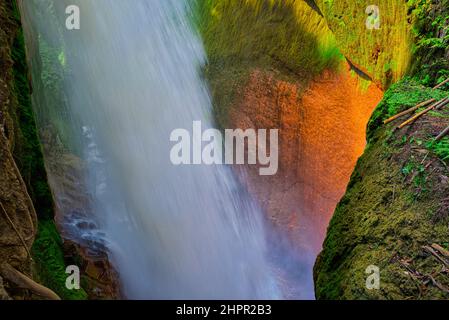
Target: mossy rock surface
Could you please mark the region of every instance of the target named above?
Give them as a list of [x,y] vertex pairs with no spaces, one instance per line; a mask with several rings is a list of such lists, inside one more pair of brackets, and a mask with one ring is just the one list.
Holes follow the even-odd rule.
[[390,0],[317,0],[316,2],[324,16],[335,36],[339,47],[348,60],[384,88],[402,78],[408,71],[412,60],[413,40],[412,32],[413,22],[406,1]]
[[208,80],[214,101],[215,114],[219,125],[223,127],[227,121],[229,106],[233,104],[238,97],[239,91],[247,82],[251,73],[255,70],[274,72],[279,79],[291,82],[306,84],[325,69],[335,69],[340,66],[343,57],[336,44],[335,37],[329,29],[324,18],[305,1],[283,0],[198,0],[196,4],[194,18],[200,34],[203,39],[208,59],[205,70],[205,76]]
[[[449,284],[448,276],[441,272],[443,264],[422,248],[435,244],[448,249],[449,219],[449,204],[447,198],[449,191],[449,177],[446,149],[434,147],[433,137],[447,125],[448,109],[427,115],[411,126],[398,131],[397,126],[409,117],[403,117],[388,125],[383,125],[383,121],[393,115],[432,97],[437,98],[449,95],[447,91],[437,91],[424,87],[416,80],[407,78],[394,85],[385,95],[384,99],[377,108],[370,122],[368,131],[369,143],[364,155],[359,159],[345,195],[338,205],[330,224],[322,252],[318,257],[314,270],[317,299],[448,299],[449,295],[432,281],[447,288]],[[371,264],[380,268],[380,290],[369,290],[366,286],[366,270]]]
[[78,290],[69,290],[66,286],[66,280],[69,275],[66,272],[66,265],[62,248],[62,240],[54,223],[52,220],[41,220],[39,223],[39,228],[37,237],[32,249],[32,253],[34,258],[37,273],[36,275],[39,280],[57,293],[62,298],[68,300],[83,300],[87,299],[87,294],[82,288]]
[[[27,244],[31,244],[35,240],[31,252],[36,266],[34,274],[35,280],[52,289],[64,299],[85,299],[86,295],[83,290],[73,291],[66,289],[65,284],[66,277],[64,256],[60,237],[53,221],[54,209],[53,199],[48,183],[41,146],[37,131],[34,112],[31,101],[31,78],[27,65],[24,38],[19,11],[16,0],[7,0],[0,3],[0,24],[2,28],[0,35],[0,69],[1,73],[0,80],[1,85],[0,94],[0,129],[2,133],[0,140],[2,146],[0,154],[0,200],[17,228],[25,235],[37,231],[36,238],[27,236]],[[0,213],[0,229],[3,231],[0,238],[0,255],[4,262],[10,263],[24,273],[30,274],[32,269],[26,251],[9,224]],[[38,222],[34,221],[33,209],[31,211],[31,200],[37,214]],[[20,298],[29,298],[28,294]]]

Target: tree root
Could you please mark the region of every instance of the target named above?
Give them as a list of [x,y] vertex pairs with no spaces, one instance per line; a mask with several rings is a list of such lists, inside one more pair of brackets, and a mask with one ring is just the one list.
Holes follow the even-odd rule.
[[439,141],[443,139],[445,136],[449,134],[449,126],[445,128],[435,139],[435,141]]
[[61,298],[54,292],[48,288],[41,285],[36,282],[27,276],[20,272],[10,265],[6,263],[0,265],[0,273],[4,279],[16,285],[21,288],[27,289],[37,295],[49,300],[61,300]]
[[0,301],[3,300],[11,300],[10,296],[8,294],[4,288],[3,284],[3,280],[1,276],[0,278]]
[[0,131],[3,139],[6,143],[2,145],[3,149],[7,152],[7,157],[9,157],[16,175],[20,183],[22,191],[25,196],[28,203],[27,207],[30,212],[28,216],[29,223],[32,229],[31,235],[24,240],[29,240],[35,237],[37,232],[37,216],[31,196],[29,194],[26,186],[27,186],[16,163],[14,158],[11,153],[8,139],[7,139],[2,131]]
[[33,260],[27,244],[26,243],[20,232],[8,214],[0,200],[0,207],[2,210],[6,218],[19,238],[29,257],[31,261]]

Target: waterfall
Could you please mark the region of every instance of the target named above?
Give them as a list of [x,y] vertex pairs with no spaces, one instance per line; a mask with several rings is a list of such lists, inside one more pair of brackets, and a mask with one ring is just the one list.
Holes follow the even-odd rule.
[[[81,157],[85,166],[85,181],[90,199],[91,213],[100,230],[94,236],[101,237],[107,248],[110,259],[119,274],[123,293],[127,298],[210,299],[249,299],[276,298],[278,294],[266,255],[267,250],[261,211],[240,188],[230,168],[223,166],[192,165],[174,166],[170,161],[170,133],[177,128],[191,129],[193,121],[200,121],[205,128],[213,127],[212,106],[207,87],[201,77],[201,68],[205,62],[205,53],[200,40],[190,24],[190,0],[26,0],[21,2],[27,44],[28,48],[39,46],[38,52],[29,52],[33,72],[34,102],[40,128],[55,127],[62,142]],[[80,9],[80,30],[66,30],[65,25],[67,5],[77,5]],[[58,190],[53,190],[57,198]]]

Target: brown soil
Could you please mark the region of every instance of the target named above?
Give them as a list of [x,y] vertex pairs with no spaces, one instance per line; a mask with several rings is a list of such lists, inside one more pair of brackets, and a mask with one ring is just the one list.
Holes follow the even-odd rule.
[[259,201],[274,225],[282,230],[287,230],[291,241],[300,252],[311,252],[316,255],[320,250],[328,223],[337,203],[344,193],[351,174],[358,158],[363,152],[366,142],[365,137],[367,121],[375,107],[382,98],[383,92],[372,84],[366,91],[360,89],[357,77],[351,75],[349,68],[346,64],[341,72],[325,72],[315,80],[304,90],[300,84],[277,80],[277,73],[257,70],[253,71],[238,100],[230,110],[230,121],[231,127],[246,129],[251,128],[279,129],[279,170],[276,176],[260,176],[255,165],[239,170],[242,180]]

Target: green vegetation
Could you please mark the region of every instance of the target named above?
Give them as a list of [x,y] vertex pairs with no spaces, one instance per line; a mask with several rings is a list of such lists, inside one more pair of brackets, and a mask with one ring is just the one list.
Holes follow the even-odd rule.
[[428,148],[436,154],[440,159],[444,161],[449,162],[449,138],[447,137],[446,137],[441,140],[442,141],[436,142],[433,140],[428,142],[427,144],[427,148]]
[[[444,245],[449,231],[447,217],[438,213],[448,209],[440,202],[448,192],[448,186],[439,183],[422,164],[422,156],[418,157],[410,151],[411,145],[418,142],[411,139],[402,140],[396,145],[383,143],[390,136],[385,128],[380,128],[375,133],[372,144],[359,161],[354,172],[345,195],[338,205],[330,224],[324,245],[324,249],[318,258],[314,269],[317,299],[447,299],[448,295],[431,284],[424,290],[420,289],[421,284],[406,273],[402,263],[406,260],[412,270],[416,269],[423,274],[432,274],[441,269],[438,261],[422,254],[422,246],[434,243]],[[367,275],[364,270],[371,265],[379,266],[381,273],[381,290],[368,290],[365,286]],[[448,285],[446,276],[437,274],[436,280],[446,286]]]
[[396,114],[412,107],[424,101],[434,98],[438,100],[442,99],[444,97],[448,96],[448,93],[442,90],[434,90],[421,84],[416,78],[407,77],[392,86],[385,94],[383,99],[374,112],[372,117],[369,122],[367,136],[370,143],[375,132],[383,123],[383,121]]
[[[446,164],[435,159],[436,155],[443,161],[449,160],[449,139],[445,138],[437,144],[429,131],[438,121],[445,125],[446,109],[429,113],[430,121],[419,120],[412,129],[393,130],[401,120],[388,125],[383,124],[384,120],[419,103],[431,98],[440,99],[448,96],[449,92],[442,90],[434,90],[424,85],[419,76],[407,77],[392,85],[375,111],[368,125],[368,146],[363,156],[359,159],[345,195],[338,205],[330,224],[322,252],[317,260],[314,271],[317,298],[322,299],[447,299],[449,295],[431,283],[424,285],[424,280],[411,277],[410,270],[415,270],[426,277],[431,274],[438,283],[447,287],[449,283],[447,277],[439,273],[441,266],[439,261],[428,255],[424,254],[422,246],[434,244],[445,246],[449,229],[449,221],[447,197],[449,186],[444,180],[448,173]],[[364,270],[371,265],[379,266],[381,273],[381,290],[368,290],[365,286],[367,275]]]
[[325,69],[336,65],[341,57],[332,33],[328,29],[324,20],[303,1],[282,0],[249,0],[245,1],[235,0],[198,0],[197,5],[197,12],[200,31],[204,39],[209,59],[213,63],[220,63],[235,64],[248,63],[265,67],[281,66],[297,74],[316,75]]
[[414,67],[423,83],[429,86],[433,86],[449,77],[449,61],[447,57],[449,45],[449,0],[442,0],[437,3],[427,0],[409,0],[408,3],[415,19],[413,30],[413,34],[415,38],[414,59]]
[[70,300],[82,300],[87,299],[87,294],[83,289],[77,290],[68,290],[65,285],[65,282],[68,275],[65,272],[66,268],[62,248],[62,241],[54,223],[52,220],[40,220],[38,234],[32,249],[32,253],[36,264],[36,268],[38,272],[38,277],[40,281],[53,290],[63,299]]
[[[47,181],[47,176],[44,164],[41,146],[38,137],[31,101],[29,84],[27,78],[28,72],[26,60],[23,32],[19,29],[13,44],[12,57],[14,64],[13,68],[14,78],[14,89],[17,100],[17,105],[12,112],[15,123],[15,133],[14,156],[20,170],[36,209],[39,218],[43,218],[47,219],[53,217],[53,199]],[[17,22],[20,25],[20,19],[16,6],[15,10]]]
[[[356,66],[370,76],[378,83],[387,88],[405,75],[409,69],[412,57],[412,26],[406,1],[388,0],[342,0],[336,1],[316,0],[337,40],[338,46],[346,57]],[[367,20],[375,17],[367,15],[366,10],[369,5],[378,5],[379,11],[380,29],[368,29],[366,25]]]
[[[14,99],[10,112],[14,122],[14,138],[13,153],[17,164],[34,204],[39,220],[38,233],[32,249],[32,256],[36,263],[37,276],[42,283],[53,290],[64,299],[86,299],[87,295],[84,290],[72,291],[65,288],[65,265],[61,239],[53,221],[54,211],[54,205],[52,195],[48,184],[41,146],[38,136],[31,100],[31,95],[28,78],[28,71],[25,52],[24,37],[22,29],[18,28],[14,41],[11,54],[13,62]],[[16,24],[20,27],[20,18],[18,8],[14,0],[14,17]]]

